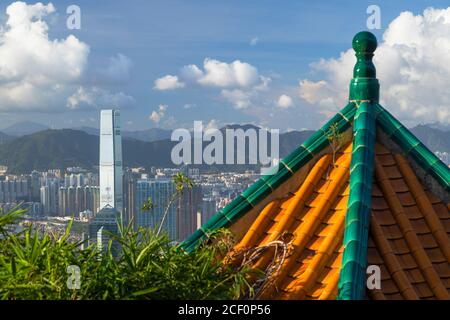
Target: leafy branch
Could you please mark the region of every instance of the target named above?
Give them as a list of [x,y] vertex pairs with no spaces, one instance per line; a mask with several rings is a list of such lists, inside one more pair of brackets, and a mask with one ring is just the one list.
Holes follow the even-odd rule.
[[[156,236],[160,235],[162,228],[167,217],[169,211],[171,207],[177,200],[181,199],[182,195],[183,195],[185,190],[191,190],[194,185],[193,181],[183,173],[180,172],[175,174],[172,178],[172,183],[173,181],[175,187],[175,191],[169,198],[169,200],[165,207],[164,212],[157,231]],[[154,209],[153,199],[150,196],[143,204],[141,207],[142,211],[150,211]]]
[[336,154],[337,152],[341,147],[343,143],[343,135],[340,131],[337,123],[333,123],[329,128],[326,133],[326,136],[331,148],[332,152],[332,161],[333,169],[336,165]]

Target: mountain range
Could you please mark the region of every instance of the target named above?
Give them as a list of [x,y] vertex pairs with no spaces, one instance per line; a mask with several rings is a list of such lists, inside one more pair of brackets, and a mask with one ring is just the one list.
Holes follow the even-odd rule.
[[[52,168],[62,169],[72,166],[80,166],[88,169],[98,165],[99,155],[99,144],[98,129],[87,127],[82,127],[75,129],[47,129],[14,138],[11,133],[26,132],[19,130],[16,126],[16,130],[7,130],[8,134],[0,133],[0,165],[7,165],[10,173],[28,173],[34,170],[46,170]],[[125,167],[175,167],[170,158],[172,149],[177,143],[170,140],[171,130],[159,129],[150,129],[148,130],[123,133],[123,161]],[[450,131],[445,131],[425,125],[420,125],[410,130],[433,151],[445,151],[450,153]],[[292,131],[280,134],[280,156],[282,159],[314,133],[315,132],[307,129],[307,131]],[[211,166],[199,165],[200,169],[211,171],[240,171],[248,169],[257,169],[256,165],[215,165]],[[251,125],[230,125],[221,129],[222,131],[229,128],[246,130],[250,128],[258,128]],[[210,143],[203,142],[203,147]],[[248,156],[245,161],[248,163]],[[237,152],[235,147],[235,156]]]
[[[20,137],[26,135],[33,134],[42,131],[47,130],[52,128],[38,123],[27,121],[23,122],[19,122],[0,130],[0,143],[15,137]],[[148,142],[166,139],[170,139],[171,134],[172,130],[157,128],[152,128],[143,130],[135,131],[122,131],[122,137],[126,139],[126,138],[139,140]],[[97,128],[86,126],[81,126],[79,127],[69,128],[71,129],[85,132],[92,135],[99,135],[99,129]]]
[[8,136],[17,137],[30,134],[49,129],[49,127],[42,124],[37,123],[29,121],[25,121],[23,122],[19,122],[0,130],[2,133],[8,135]]

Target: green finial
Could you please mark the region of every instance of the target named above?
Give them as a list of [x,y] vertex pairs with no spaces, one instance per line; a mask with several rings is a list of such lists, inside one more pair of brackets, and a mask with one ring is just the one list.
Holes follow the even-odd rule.
[[365,31],[357,33],[351,42],[356,55],[357,61],[354,67],[353,76],[350,86],[350,100],[357,100],[355,101],[367,100],[375,102],[378,102],[379,96],[379,84],[376,78],[376,70],[372,60],[375,51],[377,47],[377,39],[372,33]]

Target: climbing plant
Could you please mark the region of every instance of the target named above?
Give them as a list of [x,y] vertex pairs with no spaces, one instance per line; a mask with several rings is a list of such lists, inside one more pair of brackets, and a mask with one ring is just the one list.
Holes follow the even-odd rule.
[[337,151],[341,148],[343,141],[343,134],[339,131],[339,127],[337,123],[333,123],[329,128],[326,133],[326,136],[331,148],[332,152],[332,163],[333,167],[335,167],[336,159],[336,155]]

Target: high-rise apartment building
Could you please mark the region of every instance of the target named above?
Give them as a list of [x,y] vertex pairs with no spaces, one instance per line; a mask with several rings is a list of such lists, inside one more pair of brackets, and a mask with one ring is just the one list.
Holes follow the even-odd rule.
[[33,201],[38,202],[40,199],[40,173],[35,170],[31,172],[30,177],[30,200]]
[[217,209],[216,205],[216,201],[215,199],[211,197],[212,198],[204,198],[202,202],[201,216],[202,224],[203,225],[204,224],[216,213]]
[[191,234],[197,229],[197,212],[201,210],[202,202],[203,198],[202,187],[198,185],[194,185],[191,189],[186,188],[181,196],[177,202],[177,219],[176,223],[177,227],[177,240],[182,241]]
[[0,181],[0,203],[9,203],[25,201],[29,201],[30,196],[28,180],[22,177],[15,177],[4,181]]
[[[175,192],[175,184],[169,179],[151,179],[149,180],[138,180],[136,184],[136,209],[135,211],[136,227],[145,227],[158,228],[162,219],[165,210],[168,205],[171,198]],[[178,236],[177,223],[177,210],[178,202],[175,202],[170,206],[162,229],[168,233],[170,239],[177,240]],[[153,209],[150,211],[146,211],[142,210],[142,206],[150,197],[153,202]]]
[[124,218],[127,222],[132,221],[135,226],[136,224],[135,212],[136,194],[136,183],[138,179],[139,174],[135,173],[129,169],[128,171],[124,173]]
[[99,206],[98,198],[99,188],[96,186],[85,186],[83,187],[61,187],[59,190],[59,214],[65,216],[69,216],[73,215],[78,217],[80,212],[88,210],[96,214]]
[[54,216],[58,215],[59,207],[59,199],[58,194],[59,186],[59,182],[57,179],[53,179],[49,178],[44,181],[44,185],[40,189],[40,198],[42,206],[43,214],[47,216]]

